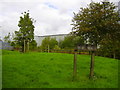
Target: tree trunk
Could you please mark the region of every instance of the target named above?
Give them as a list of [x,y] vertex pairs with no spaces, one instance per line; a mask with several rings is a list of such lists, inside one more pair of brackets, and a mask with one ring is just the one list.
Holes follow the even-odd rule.
[[26,48],[25,45],[26,47],[25,43],[25,39],[24,41],[24,54],[25,52]]
[[93,50],[91,54],[91,58],[90,71],[90,78],[92,78],[94,74],[94,58],[95,54]]
[[20,49],[20,52],[24,52],[24,45],[22,45]]
[[113,57],[115,60],[116,56],[115,51],[113,54]]
[[48,54],[49,52],[49,44],[48,46]]

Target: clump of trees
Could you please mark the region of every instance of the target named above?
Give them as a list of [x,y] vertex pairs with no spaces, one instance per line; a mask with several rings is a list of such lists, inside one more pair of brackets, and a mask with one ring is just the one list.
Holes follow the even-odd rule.
[[65,40],[60,41],[59,44],[60,48],[65,49],[74,49],[77,45],[85,43],[84,42],[84,41],[80,36],[76,36],[71,34],[71,35],[68,36],[63,39]]
[[105,55],[112,56],[110,55],[111,53],[113,57],[116,58],[117,53],[120,52],[120,47],[119,49],[120,43],[120,35],[119,37],[120,31],[120,23],[117,22],[120,20],[119,15],[117,10],[116,12],[116,7],[113,3],[107,2],[100,3],[102,2],[96,3],[93,2],[89,4],[88,7],[84,8],[81,8],[78,13],[74,13],[74,16],[72,22],[73,28],[75,35],[82,37],[86,43],[87,43],[99,46],[99,51],[102,53],[99,55],[103,55],[103,53],[102,52],[106,53],[104,55],[107,56]]
[[68,52],[74,51],[74,48],[79,44],[83,44],[84,42],[82,38],[78,36],[70,35],[69,35],[65,37],[64,40],[59,41],[59,42],[54,38],[47,37],[42,40],[42,43],[39,47],[39,51],[48,52],[65,52],[63,51]]
[[52,50],[56,47],[58,47],[55,45],[58,45],[58,41],[54,38],[46,37],[42,40],[42,43],[40,47],[39,47],[41,51],[48,52],[51,50]]
[[32,50],[36,48],[37,46],[37,44],[35,40],[34,39],[34,28],[35,28],[33,24],[35,21],[34,19],[30,18],[29,11],[27,12],[22,13],[23,16],[20,16],[20,19],[18,25],[20,29],[17,31],[15,31],[15,36],[12,41],[11,39],[10,41],[10,33],[8,34],[9,35],[4,37],[4,41],[5,41],[11,44],[14,48],[23,51],[21,52],[25,52],[29,50],[29,49]]

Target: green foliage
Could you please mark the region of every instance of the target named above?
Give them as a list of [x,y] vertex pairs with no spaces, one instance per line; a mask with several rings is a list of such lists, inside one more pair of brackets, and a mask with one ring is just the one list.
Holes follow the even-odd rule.
[[46,38],[42,40],[42,42],[41,46],[40,46],[42,51],[47,51],[49,47],[50,39],[50,37],[46,37]]
[[49,49],[52,49],[56,46],[54,45],[58,45],[58,43],[56,39],[54,38],[47,37],[43,39],[42,42],[41,46],[40,46],[43,51],[47,51],[49,47]]
[[74,49],[77,45],[82,44],[84,43],[83,39],[79,36],[74,36],[70,35],[70,36],[65,37],[63,41],[60,41],[59,46],[60,44],[60,47],[64,49],[64,48],[69,49]]
[[37,42],[34,40],[32,40],[29,45],[29,49],[31,50],[35,50],[37,47]]
[[120,55],[116,53],[119,53],[120,51],[120,40],[118,39],[114,39],[116,38],[109,34],[105,36],[107,37],[103,39],[100,43],[100,50],[99,48],[100,51],[102,56],[107,56],[115,58],[119,58],[120,60]]
[[31,17],[30,19],[29,12],[23,12],[25,13],[21,13],[24,15],[20,17],[20,20],[18,25],[20,29],[18,30],[20,31],[15,31],[16,38],[15,36],[14,40],[16,41],[14,41],[17,46],[22,47],[23,50],[24,43],[24,39],[25,41],[26,47],[28,42],[31,43],[35,42],[33,41],[34,39],[34,27],[33,23],[34,21]]
[[74,46],[73,37],[72,36],[68,36],[67,38],[66,36],[62,43],[62,48],[73,48]]
[[42,52],[42,46],[38,46],[37,49],[37,51]]
[[57,45],[55,45],[53,49],[54,50],[61,50],[61,48]]
[[49,45],[50,49],[53,49],[57,44],[58,46],[58,43],[56,39],[55,38],[51,38],[50,42],[49,43],[50,47]]
[[[93,79],[94,80],[89,79],[90,60],[90,56],[88,55],[77,55],[77,81],[72,82],[73,66],[73,56],[72,54],[52,53],[43,53],[31,52],[23,54],[21,53],[12,51],[7,53],[7,51],[3,51],[4,55],[2,57],[3,61],[2,66],[2,76],[3,74],[2,81],[2,87],[5,88],[118,88],[118,64],[120,61],[115,59],[99,57],[97,55],[95,58],[95,65],[94,69],[95,69],[94,73],[95,75]],[[11,82],[12,80],[12,84]]]
[[120,47],[120,23],[117,21],[120,21],[119,15],[114,4],[109,2],[105,3],[95,3],[93,2],[89,4],[88,7],[84,8],[81,8],[77,14],[74,13],[73,22],[73,28],[75,31],[74,33],[79,36],[82,36],[86,43],[92,44],[99,45],[99,52],[98,52],[101,56],[105,56],[114,57],[120,58],[120,55],[116,54],[119,52],[120,52],[119,45]]
[[81,8],[77,14],[74,13],[74,16],[72,22],[73,20],[73,29],[75,30],[75,34],[83,37],[86,42],[92,44],[99,44],[102,39],[105,38],[106,34],[114,34],[115,36],[115,31],[118,32],[120,32],[120,24],[118,23],[119,19],[118,12],[115,10],[116,8],[114,4],[109,2],[110,3],[105,4],[101,3],[95,3],[93,2],[89,4],[88,7],[84,8]]
[[75,47],[78,45],[83,44],[85,43],[82,37],[80,36],[74,36],[73,38],[75,39],[73,39]]
[[20,28],[20,29],[18,33],[22,34],[23,35],[19,35],[25,40],[27,40],[32,41],[34,38],[34,29],[33,20],[34,19],[30,18],[29,13],[24,12],[24,16],[22,17],[21,15],[20,20],[18,25]]

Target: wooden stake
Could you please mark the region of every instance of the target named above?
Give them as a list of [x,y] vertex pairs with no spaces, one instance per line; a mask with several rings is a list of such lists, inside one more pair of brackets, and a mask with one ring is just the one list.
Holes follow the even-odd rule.
[[73,72],[73,80],[77,75],[77,52],[75,52],[74,55],[74,59]]
[[94,51],[92,51],[91,58],[90,71],[90,78],[92,78],[94,74],[94,59],[95,55]]

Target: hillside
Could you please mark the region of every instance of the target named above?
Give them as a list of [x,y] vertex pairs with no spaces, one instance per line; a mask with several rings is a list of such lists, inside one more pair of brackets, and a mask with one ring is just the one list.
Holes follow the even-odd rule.
[[95,76],[93,79],[89,79],[89,74],[90,60],[90,56],[88,55],[78,55],[77,58],[77,70],[78,68],[77,75],[77,80],[73,82],[72,80],[73,64],[73,54],[53,53],[47,53],[33,52],[25,53],[25,54],[13,51],[3,51],[2,60],[2,78],[3,88],[117,88],[118,86],[118,60],[109,58],[100,57],[96,56],[95,59]]

